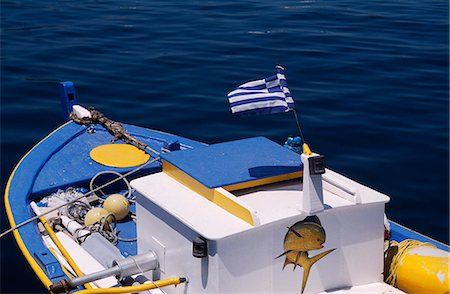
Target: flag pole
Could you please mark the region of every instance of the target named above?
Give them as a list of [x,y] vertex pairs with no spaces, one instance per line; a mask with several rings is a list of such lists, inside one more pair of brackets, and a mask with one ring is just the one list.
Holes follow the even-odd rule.
[[304,138],[304,137],[299,121],[297,113],[295,109],[293,108],[291,108],[291,109],[294,114],[295,119],[296,121],[297,127],[299,131],[301,139],[302,139],[303,145],[302,144],[303,153],[306,155],[311,155],[312,153],[309,147]]

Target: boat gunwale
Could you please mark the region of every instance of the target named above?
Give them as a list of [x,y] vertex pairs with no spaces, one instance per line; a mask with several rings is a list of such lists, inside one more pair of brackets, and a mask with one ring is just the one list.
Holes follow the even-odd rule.
[[[16,225],[14,214],[11,209],[9,198],[9,192],[11,187],[11,183],[17,171],[25,159],[41,144],[53,135],[71,123],[71,121],[68,121],[57,128],[33,146],[19,161],[16,165],[11,174],[9,178],[5,189],[4,198],[6,214],[11,227],[15,227]],[[13,231],[13,235],[22,253],[30,265],[32,269],[36,274],[46,288],[49,289],[50,285],[52,285],[51,279],[46,275],[44,271],[38,263],[29,252],[28,248],[22,238],[18,229]],[[46,249],[51,253],[45,246],[42,246]],[[54,261],[57,261],[56,257]]]

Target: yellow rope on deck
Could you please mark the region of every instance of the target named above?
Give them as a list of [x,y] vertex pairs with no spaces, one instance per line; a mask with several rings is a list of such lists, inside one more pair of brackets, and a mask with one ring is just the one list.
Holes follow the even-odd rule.
[[418,241],[416,240],[408,239],[399,243],[395,241],[390,241],[390,246],[398,246],[398,252],[393,256],[389,270],[389,275],[385,278],[385,282],[397,288],[397,278],[399,266],[401,261],[405,257],[409,250],[420,247],[425,246],[429,246],[434,247],[432,244]]

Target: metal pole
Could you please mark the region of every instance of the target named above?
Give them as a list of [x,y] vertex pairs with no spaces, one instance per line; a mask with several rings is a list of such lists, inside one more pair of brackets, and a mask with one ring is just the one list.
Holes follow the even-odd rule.
[[293,107],[292,110],[293,111],[297,126],[298,130],[299,130],[300,136],[302,140],[302,143],[306,143],[306,141],[305,141],[303,133],[301,129],[298,117],[295,109]]

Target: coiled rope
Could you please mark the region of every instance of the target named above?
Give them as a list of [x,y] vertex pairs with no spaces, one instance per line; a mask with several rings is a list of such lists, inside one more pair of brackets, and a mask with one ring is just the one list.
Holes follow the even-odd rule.
[[[82,201],[75,201],[75,202],[68,205],[67,208],[67,215],[72,219],[78,222],[79,223],[83,223],[84,221],[85,216],[87,213],[92,207],[88,204]],[[63,214],[61,210],[59,212],[60,215]]]
[[135,169],[128,172],[115,179],[108,182],[92,190],[87,192],[68,202],[48,210],[45,212],[28,219],[9,229],[0,234],[0,238],[4,237],[4,236],[13,231],[25,225],[38,219],[43,216],[48,214],[61,208],[71,204],[80,199],[98,191],[124,178],[129,176],[134,173],[138,171],[159,160],[160,160],[160,157],[157,157],[151,160],[140,166]]
[[402,260],[408,253],[412,249],[424,246],[434,247],[432,244],[410,239],[406,239],[399,243],[395,241],[390,241],[389,248],[397,247],[397,252],[392,258],[387,276],[385,278],[385,282],[395,287],[397,286],[397,281],[398,269],[400,264]]

